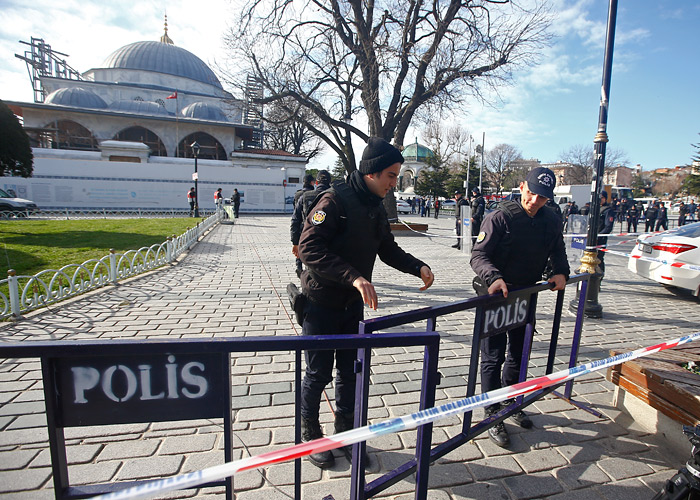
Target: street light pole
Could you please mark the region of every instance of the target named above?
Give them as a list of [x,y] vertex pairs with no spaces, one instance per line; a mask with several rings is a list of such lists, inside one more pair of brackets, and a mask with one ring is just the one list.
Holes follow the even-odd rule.
[[195,162],[194,165],[194,171],[195,195],[195,206],[194,217],[199,218],[198,203],[198,157],[200,150],[200,146],[195,140],[190,146],[192,150]]
[[602,318],[603,306],[597,302],[603,274],[598,266],[600,263],[597,246],[600,211],[600,200],[603,187],[603,178],[605,162],[606,144],[608,140],[607,131],[607,123],[613,56],[617,8],[617,0],[610,0],[608,18],[603,72],[598,129],[594,140],[595,150],[594,163],[595,177],[591,195],[591,208],[589,214],[586,249],[582,258],[579,272],[591,273],[584,312],[587,317],[596,318]]

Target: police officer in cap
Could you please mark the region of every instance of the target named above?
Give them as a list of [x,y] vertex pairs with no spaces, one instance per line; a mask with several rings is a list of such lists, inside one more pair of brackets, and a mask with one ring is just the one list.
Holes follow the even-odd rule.
[[[290,233],[292,245],[292,252],[296,259],[296,274],[300,278],[302,270],[302,263],[298,256],[298,246],[299,240],[308,211],[315,198],[322,192],[330,188],[331,176],[327,170],[320,170],[317,175],[315,189],[305,189],[298,191],[302,194],[297,198],[292,216],[290,228]],[[310,182],[313,182],[313,176],[306,176],[311,178]],[[305,179],[305,187],[306,185],[306,177]]]
[[472,190],[472,199],[470,204],[471,210],[471,229],[472,243],[473,243],[480,231],[480,227],[485,214],[485,201],[480,192],[479,188],[475,186]]
[[[521,197],[520,201],[511,200],[500,203],[498,209],[488,214],[485,218],[473,249],[470,263],[477,276],[474,282],[474,287],[480,295],[499,293],[506,297],[510,289],[531,286],[540,281],[545,268],[550,261],[551,271],[548,280],[553,286],[552,290],[563,290],[570,272],[565,251],[561,219],[551,210],[543,208],[548,200],[554,197],[555,175],[549,168],[537,167],[529,172],[525,182],[520,183]],[[521,365],[525,328],[519,327],[512,330],[488,337],[481,341],[481,389],[486,392],[517,383]],[[499,446],[508,447],[510,442],[505,426],[502,422],[488,430],[489,437]],[[523,428],[530,428],[533,424],[525,412],[519,411],[510,417]],[[502,404],[498,403],[485,408],[487,417],[499,412]],[[504,401],[506,406],[513,401]]]
[[[306,267],[301,276],[303,294],[308,298],[304,311],[302,331],[304,335],[339,334],[355,334],[363,317],[363,303],[376,310],[378,306],[377,293],[372,283],[372,272],[377,255],[384,262],[394,268],[423,279],[423,291],[432,285],[434,277],[428,265],[402,250],[394,240],[383,204],[383,197],[396,186],[401,164],[404,160],[399,150],[381,138],[370,137],[358,169],[352,172],[345,183],[336,183],[320,197],[310,210],[299,241],[299,256]],[[324,436],[319,421],[319,410],[322,391],[331,380],[334,361],[336,366],[335,399],[335,433],[353,429],[356,375],[354,369],[356,350],[309,350],[305,352],[307,365],[301,393],[302,439],[308,441]],[[309,455],[310,461],[318,467],[327,468],[335,462],[330,450]],[[342,450],[349,459],[352,451],[349,446]]]

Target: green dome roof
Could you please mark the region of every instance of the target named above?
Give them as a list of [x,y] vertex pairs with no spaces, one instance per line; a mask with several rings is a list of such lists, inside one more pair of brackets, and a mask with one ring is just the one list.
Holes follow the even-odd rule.
[[415,161],[424,162],[430,158],[434,156],[434,153],[427,147],[416,142],[406,146],[402,152],[403,157],[407,160],[411,160]]

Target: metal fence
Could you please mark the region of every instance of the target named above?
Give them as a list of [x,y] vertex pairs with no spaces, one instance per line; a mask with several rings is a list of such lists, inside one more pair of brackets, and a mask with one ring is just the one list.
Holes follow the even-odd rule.
[[108,255],[99,259],[91,259],[80,264],[69,264],[57,270],[45,270],[33,276],[17,275],[13,269],[8,270],[8,278],[0,281],[0,318],[17,317],[26,312],[70,298],[126,279],[171,263],[186,250],[190,249],[202,235],[226,217],[223,210],[212,214],[194,227],[178,237],[169,238],[163,243],[119,253],[112,250]]

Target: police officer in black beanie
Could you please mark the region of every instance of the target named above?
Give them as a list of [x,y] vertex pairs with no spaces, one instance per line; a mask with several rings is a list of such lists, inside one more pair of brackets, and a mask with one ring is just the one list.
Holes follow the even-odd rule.
[[[396,185],[401,164],[404,160],[399,150],[381,138],[371,137],[363,153],[359,168],[350,174],[346,182],[339,182],[323,193],[310,210],[299,241],[299,256],[306,267],[301,276],[302,290],[308,300],[304,309],[302,331],[303,335],[340,334],[355,334],[363,317],[363,303],[376,310],[378,306],[377,294],[372,282],[372,272],[377,255],[387,264],[401,271],[421,278],[424,284],[423,291],[432,285],[434,277],[428,265],[402,250],[394,240],[382,200]],[[354,419],[356,374],[353,369],[357,350],[309,350],[305,352],[307,365],[301,393],[302,439],[306,442],[323,436],[319,420],[320,399],[324,389],[331,381],[334,359],[336,367],[335,400],[335,433],[342,432],[353,428]],[[331,451],[325,451],[309,455],[310,462],[321,468],[329,467],[335,462]],[[352,453],[349,446],[342,450],[349,460]]]

